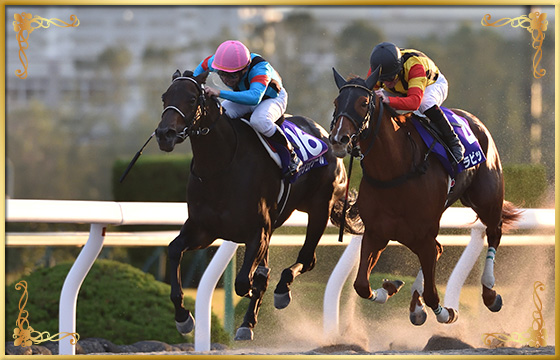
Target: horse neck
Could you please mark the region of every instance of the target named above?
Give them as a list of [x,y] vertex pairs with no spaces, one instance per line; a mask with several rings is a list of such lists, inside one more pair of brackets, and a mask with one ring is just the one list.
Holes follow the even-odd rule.
[[226,115],[211,107],[207,112],[204,119],[201,119],[201,128],[207,127],[211,130],[205,135],[201,135],[191,136],[191,143],[193,154],[195,160],[194,170],[201,176],[215,174],[217,171],[225,169],[232,161],[235,155],[238,142],[237,135],[229,119]]
[[408,134],[409,130],[405,127],[399,126],[391,117],[388,111],[384,111],[380,118],[379,130],[375,136],[375,128],[377,124],[380,109],[377,105],[377,111],[373,113],[370,122],[370,133],[365,139],[360,141],[360,147],[364,152],[371,147],[370,151],[366,153],[363,162],[366,169],[370,169],[373,173],[377,174],[380,180],[390,179],[401,175],[410,170],[413,159],[411,144]]

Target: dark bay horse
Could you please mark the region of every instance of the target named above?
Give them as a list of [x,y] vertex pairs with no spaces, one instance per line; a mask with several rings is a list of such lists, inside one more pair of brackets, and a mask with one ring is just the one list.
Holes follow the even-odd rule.
[[183,307],[180,267],[183,252],[206,248],[219,238],[245,244],[244,260],[235,281],[235,290],[238,296],[250,298],[250,304],[241,326],[237,331],[236,340],[248,340],[252,338],[259,308],[268,285],[270,271],[268,267],[269,245],[272,232],[286,221],[295,209],[308,213],[308,224],[304,244],[295,263],[283,271],[275,292],[275,307],[285,308],[291,300],[290,286],[296,276],[312,269],[316,261],[315,250],[327,224],[333,204],[344,194],[347,177],[342,161],[334,155],[328,141],[328,132],[306,117],[296,116],[287,118],[304,131],[325,141],[329,147],[325,155],[328,165],[314,168],[301,176],[292,184],[288,197],[278,205],[279,196],[283,183],[280,169],[266,152],[262,144],[251,127],[239,120],[232,120],[224,113],[218,100],[205,94],[203,85],[206,81],[208,72],[193,78],[191,71],[182,74],[178,70],[172,77],[173,82],[162,97],[164,110],[156,132],[157,141],[161,150],[169,152],[179,143],[190,137],[193,155],[187,193],[189,216],[178,235],[168,246],[168,258],[171,277],[171,300],[175,307],[175,318],[178,331],[184,335],[194,328],[194,320],[190,312]]
[[504,199],[504,182],[501,164],[497,149],[489,132],[479,119],[463,110],[452,110],[467,120],[487,160],[456,175],[455,184],[449,194],[448,174],[435,155],[431,154],[409,119],[411,115],[399,115],[380,102],[373,89],[378,80],[380,69],[375,70],[366,81],[358,77],[346,80],[333,69],[339,94],[334,103],[335,109],[330,138],[336,155],[342,157],[357,149],[361,151],[363,174],[356,203],[359,215],[365,227],[361,248],[360,263],[354,287],[359,296],[384,303],[390,295],[372,291],[368,279],[380,255],[390,240],[395,240],[408,247],[419,258],[421,269],[412,287],[413,295],[410,308],[410,321],[416,325],[422,325],[427,317],[423,302],[433,310],[440,323],[451,323],[457,320],[458,312],[451,308],[443,308],[440,304],[435,282],[436,262],[444,249],[436,239],[442,214],[447,207],[460,199],[464,205],[472,208],[486,228],[488,249],[486,266],[482,278],[482,295],[484,303],[491,311],[500,311],[503,299],[493,290],[494,284],[493,261],[504,229],[518,219],[520,212],[514,205]]

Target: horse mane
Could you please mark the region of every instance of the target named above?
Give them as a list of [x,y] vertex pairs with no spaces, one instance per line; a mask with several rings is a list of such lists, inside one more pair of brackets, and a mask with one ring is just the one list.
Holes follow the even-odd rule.
[[356,84],[360,85],[365,86],[365,79],[362,78],[358,75],[352,74],[348,76],[346,80],[347,82],[352,84]]

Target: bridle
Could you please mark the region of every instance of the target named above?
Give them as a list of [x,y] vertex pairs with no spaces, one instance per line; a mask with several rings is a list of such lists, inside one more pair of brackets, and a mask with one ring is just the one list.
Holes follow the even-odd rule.
[[383,103],[379,101],[379,110],[375,125],[375,129],[373,134],[373,138],[368,148],[365,153],[361,152],[358,142],[361,138],[363,140],[368,138],[371,132],[370,124],[372,115],[373,115],[376,109],[375,102],[375,96],[374,92],[365,86],[358,84],[347,84],[339,87],[339,97],[344,89],[351,88],[357,88],[366,91],[368,94],[368,110],[363,118],[356,118],[356,114],[352,114],[346,110],[333,113],[333,119],[331,125],[331,133],[338,120],[342,117],[348,118],[357,130],[351,137],[351,140],[349,145],[350,149],[349,153],[353,156],[362,159],[372,148],[380,128],[383,110]]
[[[194,78],[183,76],[173,79],[173,83],[177,81],[185,80],[193,82],[197,87],[199,94],[196,101],[196,109],[190,119],[187,119],[186,115],[176,106],[170,105],[164,108],[162,112],[162,116],[168,110],[173,110],[179,113],[179,115],[184,119],[185,126],[182,131],[178,132],[176,136],[183,140],[190,136],[204,136],[208,134],[215,123],[208,127],[193,129],[192,127],[199,122],[200,119],[206,116],[206,102],[204,89]],[[217,106],[220,107],[219,101]]]

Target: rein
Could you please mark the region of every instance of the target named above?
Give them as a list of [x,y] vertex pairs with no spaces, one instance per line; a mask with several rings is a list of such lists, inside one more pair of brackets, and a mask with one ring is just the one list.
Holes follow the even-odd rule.
[[[358,130],[352,137],[351,143],[352,147],[350,153],[352,158],[355,157],[359,158],[363,176],[366,181],[372,185],[379,188],[389,188],[398,186],[413,178],[425,174],[429,166],[428,157],[432,151],[437,141],[432,142],[431,146],[424,155],[422,163],[418,165],[413,162],[409,172],[390,180],[379,180],[369,176],[365,170],[364,163],[364,159],[372,149],[379,132],[384,110],[384,104],[380,99],[379,104],[379,109],[372,140],[369,145],[366,151],[362,153],[357,139],[367,140],[371,133],[371,129],[368,125],[371,121],[371,116],[375,110],[374,99],[374,93],[366,87],[358,84],[346,84],[339,89],[339,93],[345,88],[352,87],[362,89],[368,92],[369,96],[369,109],[360,126],[358,122],[345,112],[339,114],[336,118],[344,115],[349,118]],[[415,143],[412,139],[409,131],[407,135],[412,145],[412,151],[415,152]],[[349,175],[352,169],[352,161],[350,161]],[[346,201],[343,208],[346,209]],[[366,127],[368,131],[364,133]]]

